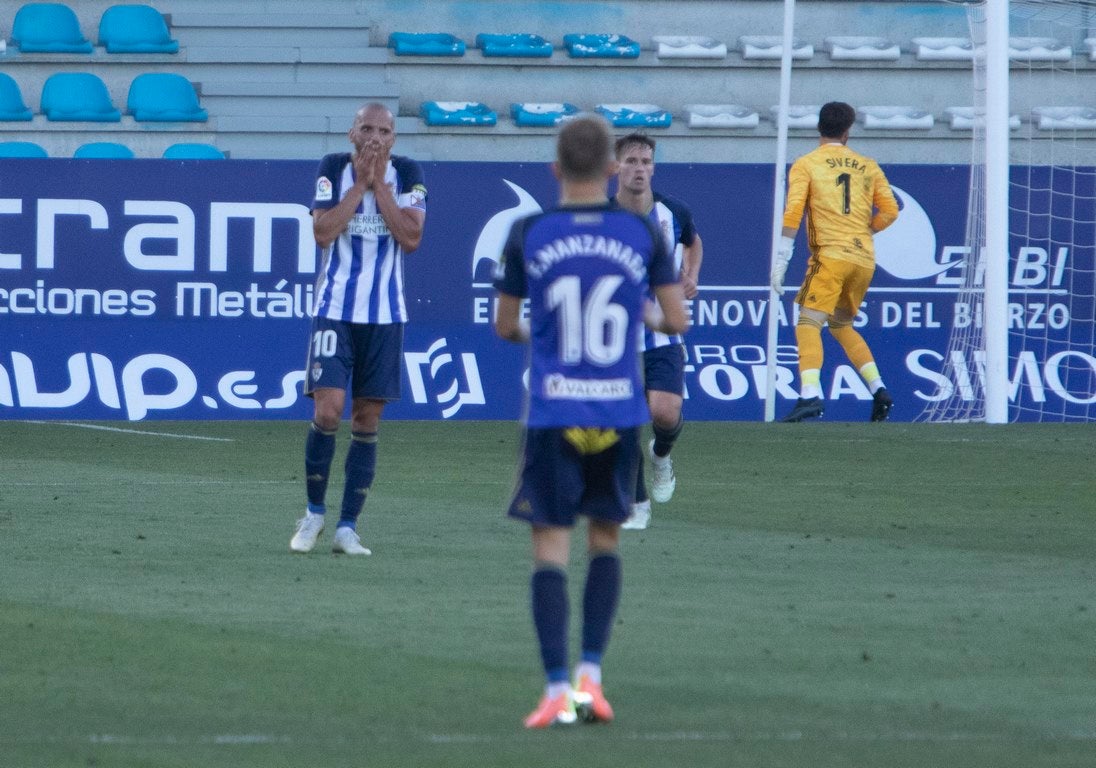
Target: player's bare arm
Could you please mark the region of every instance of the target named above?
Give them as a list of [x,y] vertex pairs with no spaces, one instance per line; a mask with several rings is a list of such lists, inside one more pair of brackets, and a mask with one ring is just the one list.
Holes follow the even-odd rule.
[[313,211],[313,225],[314,237],[318,245],[322,248],[328,248],[347,227],[348,223],[354,215],[365,193],[365,187],[359,183],[355,183],[342,200],[334,207],[327,209],[318,209]]
[[372,157],[365,154],[361,148],[356,147],[352,160],[354,170],[355,182],[346,195],[336,206],[325,210],[317,210],[313,212],[314,224],[314,237],[321,248],[325,248],[335,241],[348,225],[372,182],[371,176],[373,169]]
[[683,289],[680,283],[671,283],[658,286],[654,289],[655,297],[657,304],[651,303],[645,306],[644,317],[644,322],[651,330],[669,335],[683,334],[688,328],[689,322],[684,303],[685,298]]
[[697,233],[692,244],[687,247],[683,247],[682,258],[682,269],[680,277],[685,299],[694,299],[698,293],[699,273],[703,258],[703,247],[701,238]]
[[400,207],[394,195],[394,190],[385,181],[384,169],[388,162],[388,153],[386,152],[381,156],[374,157],[378,167],[372,178],[372,186],[378,211],[384,220],[392,236],[402,248],[405,254],[409,254],[418,248],[421,242],[425,223],[425,212],[417,208]]
[[522,298],[501,292],[498,296],[498,306],[495,324],[496,333],[500,338],[517,343],[525,343],[529,341],[529,330],[528,323],[522,320],[521,315]]

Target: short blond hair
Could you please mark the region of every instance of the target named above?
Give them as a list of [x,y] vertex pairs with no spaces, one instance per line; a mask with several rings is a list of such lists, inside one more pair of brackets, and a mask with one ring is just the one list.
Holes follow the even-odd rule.
[[567,180],[586,181],[597,178],[605,174],[612,159],[612,138],[609,123],[603,118],[596,115],[585,115],[566,122],[559,132],[557,143],[557,161],[561,176]]

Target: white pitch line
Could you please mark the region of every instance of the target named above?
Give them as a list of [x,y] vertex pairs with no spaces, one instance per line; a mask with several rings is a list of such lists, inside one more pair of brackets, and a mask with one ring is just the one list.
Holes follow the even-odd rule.
[[[810,734],[795,730],[766,732],[762,731],[750,732],[717,731],[711,732],[678,731],[616,734],[614,737],[633,742],[666,742],[699,743],[736,741],[741,742],[780,742],[784,743],[837,741],[850,742],[904,742],[927,743],[992,741],[1007,741],[1011,734],[955,731],[909,731],[879,732],[821,731]],[[509,740],[485,734],[435,734],[426,735],[427,741],[436,744],[480,744]],[[1096,732],[1081,730],[1077,731],[1033,734],[1031,740],[1053,742],[1096,741]]]
[[254,745],[284,743],[290,743],[289,736],[278,736],[267,734],[224,734],[204,735],[193,737],[181,737],[169,735],[146,737],[139,737],[111,734],[91,734],[87,740],[92,744],[133,745],[175,745],[198,744],[233,745]]
[[[221,480],[204,478],[200,479],[182,479],[127,480],[125,485],[154,487],[165,486],[230,486],[235,487],[254,486],[298,485],[299,481],[293,480],[279,480],[243,479]],[[108,480],[93,480],[37,482],[13,481],[5,484],[10,487],[36,487],[41,488],[64,487],[71,487],[74,482],[79,482],[81,487],[98,486],[117,486],[118,480],[113,478]]]
[[234,439],[184,434],[137,430],[74,422],[35,420],[24,422],[33,424],[48,425],[58,425],[119,433],[132,434],[180,439],[220,442],[234,442]]
[[[627,732],[615,734],[614,738],[629,742],[693,743],[736,742],[812,743],[831,742],[850,742],[961,743],[991,741],[996,742],[1009,741],[1012,734],[990,732],[901,730],[891,731],[821,731],[810,733],[794,730],[781,731],[709,731]],[[200,734],[183,736],[174,734],[134,735],[100,733],[88,735],[87,742],[93,744],[134,745],[169,745],[210,744],[224,746],[246,746],[273,744],[308,743],[284,734]],[[420,735],[418,739],[437,745],[461,745],[503,743],[520,739],[516,731],[513,737],[470,733],[433,733]],[[1029,740],[1053,743],[1090,742],[1096,740],[1096,733],[1087,729],[1055,732],[1035,733],[1025,737]],[[0,738],[0,743],[27,743],[17,738],[13,740]],[[47,743],[61,743],[68,740],[62,737],[47,739]]]

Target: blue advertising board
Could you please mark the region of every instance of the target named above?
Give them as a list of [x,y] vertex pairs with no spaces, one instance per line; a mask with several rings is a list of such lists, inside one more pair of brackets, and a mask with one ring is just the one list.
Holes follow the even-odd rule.
[[[299,161],[33,160],[0,160],[0,419],[308,419],[312,408],[300,393],[309,327],[308,312],[318,260],[308,211],[317,164]],[[521,415],[524,348],[496,339],[491,323],[495,304],[490,275],[512,220],[553,204],[557,187],[545,164],[424,162],[429,198],[424,244],[405,263],[410,322],[406,334],[402,399],[386,408],[387,419],[515,419]],[[655,186],[690,205],[705,245],[700,294],[690,305],[693,325],[687,336],[686,418],[694,420],[761,420],[764,410],[769,259],[773,173],[771,165],[660,164]],[[912,420],[936,391],[952,326],[980,322],[980,308],[955,300],[961,277],[969,169],[965,166],[898,166],[885,167],[903,211],[894,226],[877,236],[877,276],[856,323],[870,343],[897,404],[893,419]],[[1053,372],[1055,354],[1074,337],[1092,339],[1092,313],[1076,321],[1062,295],[1066,262],[1089,264],[1067,289],[1092,297],[1092,248],[1055,247],[1053,233],[1029,232],[1010,243],[1010,325],[1049,329],[1049,340],[1011,374],[1014,402],[1036,397],[1062,400],[1064,410],[1096,393],[1070,390],[1071,382]],[[827,337],[823,377],[828,419],[863,420],[870,409],[870,395],[835,343]],[[779,303],[778,414],[796,398],[793,290]],[[807,262],[802,234],[787,282],[797,282]]]

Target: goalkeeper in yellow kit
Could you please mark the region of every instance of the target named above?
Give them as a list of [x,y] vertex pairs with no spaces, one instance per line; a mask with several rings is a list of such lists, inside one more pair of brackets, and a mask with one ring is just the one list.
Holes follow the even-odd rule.
[[893,404],[867,343],[852,325],[876,269],[872,235],[888,227],[898,217],[898,205],[886,177],[875,161],[846,147],[855,116],[855,109],[843,102],[829,102],[820,108],[818,124],[821,146],[796,160],[790,170],[781,242],[771,272],[771,289],[782,295],[785,272],[792,256],[794,240],[804,213],[807,217],[808,245],[811,253],[803,283],[796,297],[800,310],[796,333],[799,356],[800,392],[796,407],[782,420],[790,423],[823,416],[824,409],[820,377],[823,354],[821,331],[826,324],[866,383],[873,396],[871,421],[885,421]]

